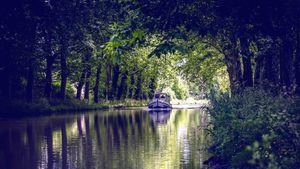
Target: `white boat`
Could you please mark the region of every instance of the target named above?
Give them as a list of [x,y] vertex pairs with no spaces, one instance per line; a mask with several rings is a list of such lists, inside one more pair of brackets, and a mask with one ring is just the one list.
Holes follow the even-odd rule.
[[149,109],[172,109],[172,106],[170,102],[170,98],[166,93],[162,93],[156,92],[158,93],[155,93],[154,97],[150,102],[148,106]]

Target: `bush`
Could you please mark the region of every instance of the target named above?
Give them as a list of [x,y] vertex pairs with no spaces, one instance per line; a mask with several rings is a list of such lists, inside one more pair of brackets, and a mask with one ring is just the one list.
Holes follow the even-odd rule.
[[[71,84],[67,83],[66,90],[66,98],[71,99],[74,97],[74,93],[75,93],[74,89]],[[60,86],[61,86],[59,81],[55,81],[57,82],[53,82],[53,96],[57,98],[59,98],[60,90]]]
[[133,100],[129,99],[117,101],[110,101],[104,102],[97,104],[91,104],[75,99],[69,99],[63,100],[54,98],[49,101],[45,98],[41,98],[38,100],[34,100],[34,102],[30,103],[23,101],[18,100],[14,101],[0,101],[0,117],[16,117],[37,116],[54,114],[69,113],[81,111],[96,110],[114,108],[137,107],[142,107],[147,106],[148,102],[147,100]]
[[295,109],[292,107],[296,107],[293,100],[276,96],[264,91],[250,88],[252,89],[246,89],[243,93],[229,97],[229,95],[222,95],[211,100],[212,104],[212,108],[209,110],[212,117],[212,136],[214,144],[211,148],[212,153],[215,155],[214,157],[223,168],[298,168],[300,159],[299,152],[299,135],[297,135],[297,130],[293,125],[295,117]]

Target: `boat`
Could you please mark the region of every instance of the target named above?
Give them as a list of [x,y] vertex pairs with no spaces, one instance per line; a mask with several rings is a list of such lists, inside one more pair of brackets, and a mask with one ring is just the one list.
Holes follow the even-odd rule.
[[154,95],[153,99],[150,102],[148,106],[149,109],[159,109],[163,110],[164,109],[168,110],[172,109],[172,106],[170,102],[170,97],[165,93],[156,92]]

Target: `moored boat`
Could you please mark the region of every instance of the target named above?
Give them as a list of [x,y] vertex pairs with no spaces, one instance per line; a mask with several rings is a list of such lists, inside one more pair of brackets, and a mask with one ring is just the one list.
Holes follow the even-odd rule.
[[172,107],[171,103],[170,102],[170,98],[166,93],[162,93],[156,92],[158,93],[155,93],[154,97],[150,102],[148,106],[148,108],[153,109],[171,109]]

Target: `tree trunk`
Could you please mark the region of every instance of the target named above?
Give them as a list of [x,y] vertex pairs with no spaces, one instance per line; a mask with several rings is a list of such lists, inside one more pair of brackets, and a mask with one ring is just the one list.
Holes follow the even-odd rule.
[[134,87],[135,83],[135,79],[134,74],[131,74],[130,79],[130,85],[128,93],[128,97],[131,99],[133,96],[133,94],[135,86]]
[[296,54],[294,64],[295,77],[296,87],[295,94],[299,96],[300,96],[300,33],[297,34],[297,39]]
[[121,77],[121,81],[118,89],[117,98],[118,100],[123,99],[126,97],[127,86],[126,82],[128,74],[128,71],[127,70],[123,72]]
[[91,67],[88,63],[86,73],[85,87],[84,94],[84,99],[88,101],[89,103],[89,98],[90,94],[89,96],[90,88],[90,81],[91,71]]
[[[89,62],[90,58],[90,54],[87,54],[83,56],[82,59],[83,68],[79,81],[77,88],[76,97],[76,99],[81,100],[82,89],[84,85],[85,84],[87,79],[88,69],[90,69],[90,66],[88,62]],[[89,83],[88,84],[89,86]]]
[[[285,94],[291,94],[292,88],[292,79],[293,75],[291,74],[293,73],[292,68],[293,50],[293,46],[291,40],[288,38],[290,37],[285,37],[283,41],[283,46],[280,56],[280,78],[281,86],[284,92],[288,92]],[[287,36],[289,35],[284,35]]]
[[34,85],[35,63],[35,56],[33,56],[35,52],[36,34],[37,22],[33,21],[31,29],[28,33],[31,34],[29,38],[31,39],[29,40],[30,46],[30,52],[31,56],[29,56],[29,65],[27,77],[26,95],[26,98],[28,102],[32,102],[33,98],[33,89]]
[[243,84],[244,87],[252,87],[253,85],[253,74],[252,70],[251,57],[249,56],[247,57],[243,57]]
[[85,81],[86,74],[85,70],[85,68],[81,74],[79,82],[77,87],[76,98],[76,99],[81,100],[82,89]]
[[2,40],[0,40],[0,54],[2,54],[3,60],[4,61],[0,63],[0,67],[4,69],[2,70],[0,70],[0,77],[4,78],[3,79],[0,84],[1,88],[0,94],[0,98],[3,97],[6,101],[6,99],[10,100],[11,98],[11,75],[12,69],[10,52],[11,46],[10,42]]
[[254,85],[257,87],[261,85],[261,77],[262,71],[263,61],[262,63],[263,59],[261,56],[257,56],[257,58],[255,60],[256,64],[255,68],[254,81]]
[[12,84],[11,86],[12,81],[10,75],[10,73],[8,73],[4,76],[7,78],[3,78],[7,81],[3,82],[4,83],[4,87],[3,91],[4,95],[3,93],[5,99],[10,100],[12,97]]
[[106,100],[111,99],[110,87],[111,81],[111,66],[109,63],[106,68],[106,80],[105,84],[106,84],[105,90],[105,94]]
[[270,87],[273,88],[276,86],[275,67],[274,55],[271,54],[269,50],[264,56],[263,69],[263,83],[268,86],[264,86],[268,88]]
[[153,98],[155,93],[156,87],[156,79],[152,77],[151,79],[150,77],[149,91],[148,97],[151,98]]
[[86,72],[85,84],[84,93],[84,99],[88,102],[89,102],[89,98],[90,94],[89,96],[90,88],[90,82],[91,70],[91,66],[89,62],[91,57],[91,52],[88,52],[85,56],[85,60],[86,66],[85,64],[86,69],[85,73]]
[[229,51],[225,55],[226,62],[228,74],[229,74],[230,85],[231,91],[233,94],[238,93],[241,87],[242,77],[241,65],[240,58],[236,49],[233,49]]
[[29,67],[27,77],[26,93],[26,99],[28,102],[32,102],[33,98],[33,93],[34,77],[34,62],[33,60],[35,59],[31,58],[29,63]]
[[120,72],[120,68],[119,65],[115,65],[113,68],[113,74],[112,83],[111,92],[113,100],[115,98],[116,98],[118,83],[119,76]]
[[61,75],[61,79],[60,94],[60,98],[63,100],[65,100],[66,96],[66,92],[67,78],[68,74],[67,65],[67,57],[68,53],[67,49],[67,45],[65,41],[62,42],[61,51],[60,59]]
[[263,38],[266,39],[262,42],[258,42],[257,44],[259,56],[257,56],[256,62],[256,69],[260,68],[258,69],[261,71],[256,70],[255,77],[256,85],[261,84],[261,87],[263,87],[266,89],[273,89],[275,88],[277,84],[276,71],[276,51],[274,51],[276,45],[274,41],[271,36],[267,36]]
[[51,55],[46,58],[47,65],[46,66],[46,73],[45,71],[46,75],[45,82],[46,82],[45,87],[45,94],[44,94],[46,98],[51,99],[52,95],[52,71],[53,65],[55,58],[53,57],[56,57]]
[[265,17],[262,18],[263,22],[265,23],[262,27],[264,38],[263,36],[264,42],[260,43],[258,43],[258,49],[261,54],[263,59],[262,68],[262,76],[261,78],[262,82],[262,86],[266,89],[270,89],[273,91],[277,91],[272,89],[276,88],[278,80],[276,77],[277,72],[276,71],[277,67],[276,63],[277,51],[273,51],[276,50],[276,45],[275,41],[276,37],[276,32],[274,26],[272,22],[273,14],[273,10],[271,10],[272,7],[266,3],[266,5],[264,2],[263,8],[266,8],[262,12]]
[[[51,99],[52,95],[52,72],[53,66],[55,59],[56,55],[54,54],[53,56],[52,51],[52,47],[51,40],[52,38],[50,30],[46,29],[44,30],[45,36],[45,46],[44,46],[46,54],[46,66],[45,75],[46,73],[45,81],[45,85],[44,96],[49,100]],[[48,21],[47,24],[51,23],[47,20]]]
[[251,60],[251,53],[249,49],[249,40],[243,37],[243,38],[240,39],[241,46],[241,50],[243,65],[243,87],[252,87],[253,85],[253,76]]
[[138,100],[139,99],[141,99],[142,88],[141,83],[142,83],[141,74],[140,73],[138,74],[137,83],[136,90],[135,91],[134,98]]
[[96,71],[96,79],[94,89],[94,103],[98,103],[99,101],[99,94],[98,96],[99,90],[100,78],[102,66],[103,65],[99,64]]

